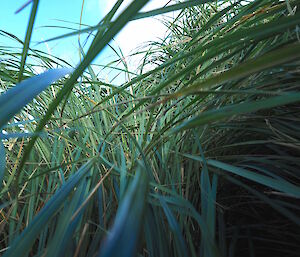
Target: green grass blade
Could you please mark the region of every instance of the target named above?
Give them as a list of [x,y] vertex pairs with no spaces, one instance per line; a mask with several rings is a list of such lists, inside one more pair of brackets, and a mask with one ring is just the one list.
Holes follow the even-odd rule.
[[2,187],[2,183],[4,176],[5,169],[6,165],[6,160],[5,149],[1,139],[0,137],[0,190]]
[[181,232],[181,230],[172,212],[165,201],[163,197],[159,196],[159,201],[160,199],[161,206],[163,209],[169,224],[171,231],[174,233],[176,241],[176,244],[180,250],[181,255],[179,256],[188,256],[188,254],[185,242]]
[[[214,160],[206,160],[208,165],[215,167],[232,174],[238,175],[245,178],[255,182],[285,193],[288,195],[298,198],[300,198],[300,188],[297,186],[287,181],[282,179],[283,180],[276,179],[260,174],[256,172],[250,171],[243,168],[237,167],[220,161]],[[202,162],[204,160],[200,157],[188,154],[184,154],[185,157]]]
[[[94,44],[94,47],[90,48],[89,49],[85,57],[75,70],[67,81],[62,89],[58,93],[56,98],[51,102],[47,111],[45,115],[39,123],[36,129],[36,133],[42,130],[53,113],[58,105],[60,104],[64,97],[69,95],[77,80],[88,66],[94,59],[104,48],[117,33],[125,26],[129,19],[135,15],[149,0],[144,0],[142,1],[136,1],[131,4],[118,18],[106,32],[100,39],[99,37],[97,44]],[[26,148],[18,169],[18,174],[20,174],[23,166],[25,162],[28,157],[31,150],[32,149],[37,138],[33,137],[29,143]]]
[[91,161],[84,165],[71,177],[69,179],[51,198],[33,220],[18,237],[16,237],[3,256],[3,257],[24,256],[28,254],[38,235],[43,230],[45,226],[57,212],[68,196],[86,175],[87,175],[93,164],[93,162]]
[[278,106],[290,104],[295,103],[300,101],[300,93],[290,93],[285,95],[281,96],[274,97],[262,100],[244,103],[226,106],[219,109],[208,111],[205,112],[184,122],[180,125],[173,129],[172,133],[176,133],[179,131],[197,127],[203,125],[208,124],[212,122],[217,121],[237,115],[254,112],[261,110],[272,108]]
[[157,9],[146,12],[141,12],[134,16],[132,20],[142,19],[145,18],[152,17],[170,12],[181,10],[185,8],[202,5],[208,3],[216,1],[214,0],[193,0],[191,1],[185,1],[181,3],[174,4],[169,6],[162,7]]
[[120,151],[121,165],[120,182],[120,199],[123,199],[124,195],[125,197],[125,192],[127,185],[127,178],[126,159],[124,151],[122,145],[120,145]]
[[25,64],[29,48],[30,41],[34,23],[36,16],[39,0],[33,0],[33,3],[30,16],[29,23],[28,23],[26,35],[23,48],[22,55],[19,72],[18,77],[18,81],[21,82],[23,74]]
[[138,170],[137,174],[129,187],[124,197],[121,201],[117,213],[114,224],[102,246],[100,250],[99,257],[105,257],[118,256],[131,257],[136,255],[137,247],[138,242],[140,242],[139,235],[143,221],[143,214],[145,206],[145,199],[147,192],[147,176],[144,170]]
[[232,69],[217,76],[210,78],[203,82],[193,84],[193,85],[174,94],[175,97],[183,96],[188,94],[192,94],[202,89],[207,89],[213,86],[218,85],[232,80],[239,79],[251,75],[269,68],[273,67],[295,60],[300,57],[300,46],[299,42],[294,44],[291,44],[279,49],[277,49],[258,58],[249,60],[244,63],[240,64]]
[[79,216],[78,214],[76,218],[72,219],[72,216],[84,201],[86,196],[88,186],[85,178],[77,188],[70,201],[66,201],[62,212],[59,216],[57,223],[57,228],[54,234],[52,240],[48,244],[47,253],[45,257],[49,257],[54,256],[61,257],[66,256],[66,252],[71,251],[72,240],[74,240],[74,234],[77,227],[80,222],[84,209],[81,210]]
[[271,206],[280,213],[288,218],[300,227],[300,220],[299,216],[283,206],[279,204],[275,201],[271,199],[264,194],[261,193],[250,186],[249,186],[235,178],[230,176],[226,176],[226,179],[242,187],[243,187],[252,194],[263,200],[263,201]]
[[[194,0],[192,1],[188,1],[181,3],[176,4],[169,6],[160,8],[146,12],[141,12],[132,17],[129,21],[139,20],[140,19],[152,17],[170,12],[184,9],[185,8],[196,6],[203,4],[208,3],[215,1],[216,0]],[[87,28],[68,33],[42,41],[39,43],[44,43],[68,37],[77,35],[79,34],[91,32],[97,30],[102,30],[108,27],[110,23],[104,23],[106,24],[99,23],[99,24],[95,26],[91,26]]]

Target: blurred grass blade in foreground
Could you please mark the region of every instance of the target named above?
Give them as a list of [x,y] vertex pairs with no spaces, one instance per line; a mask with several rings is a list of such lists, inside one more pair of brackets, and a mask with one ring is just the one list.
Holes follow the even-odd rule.
[[37,95],[50,85],[50,84],[59,79],[72,72],[72,69],[68,68],[62,68],[56,69],[49,70],[41,74],[28,79],[18,84],[14,87],[10,89],[0,96],[0,129],[4,125],[19,111],[27,104]]
[[145,170],[138,170],[137,174],[128,189],[118,208],[118,209],[114,224],[107,238],[104,242],[100,251],[99,257],[109,257],[118,256],[129,257],[136,256],[137,246],[139,241],[139,234],[141,229],[143,218],[143,214],[145,206],[145,199],[147,192],[147,176]]

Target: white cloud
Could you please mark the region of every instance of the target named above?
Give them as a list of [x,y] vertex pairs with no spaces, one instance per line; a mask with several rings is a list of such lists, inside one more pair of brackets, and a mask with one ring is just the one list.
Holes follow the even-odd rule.
[[[140,46],[144,43],[148,41],[154,41],[160,38],[164,38],[167,30],[165,26],[161,23],[162,15],[154,18],[149,18],[133,21],[128,23],[115,39],[116,42],[120,47],[124,55],[127,56],[135,49]],[[170,1],[167,0],[151,0],[141,11],[147,11],[155,9],[162,7]],[[106,4],[104,8],[106,14],[113,6],[117,1],[111,1],[99,0],[99,5],[103,5],[104,1]],[[117,15],[129,5],[133,0],[125,0],[120,9]],[[137,58],[132,58],[131,63],[134,67],[137,63]]]

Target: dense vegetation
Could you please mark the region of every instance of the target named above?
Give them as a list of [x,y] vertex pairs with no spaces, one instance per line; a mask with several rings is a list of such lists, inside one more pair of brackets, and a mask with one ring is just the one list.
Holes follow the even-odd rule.
[[[123,1],[119,0],[114,7],[97,26],[84,30],[93,36],[93,42],[85,53],[82,47],[82,62],[73,70],[55,68],[70,67],[65,61],[29,47],[30,40],[39,0],[34,0],[25,42],[6,31],[1,31],[1,36],[17,40],[22,46],[22,52],[8,46],[0,46],[0,79],[2,92],[0,96],[0,126],[2,130],[0,145],[0,217],[0,251],[3,256],[201,256],[209,257],[230,256],[300,256],[300,224],[299,209],[300,187],[300,61],[299,0],[215,1],[199,1],[173,2],[169,7],[146,13],[139,12],[147,0],[134,1],[118,18],[115,14]],[[160,41],[148,43],[139,53],[144,56],[136,72],[129,70],[124,56],[120,53],[116,61],[104,66],[104,71],[112,71],[126,75],[127,81],[118,87],[112,82],[103,81],[97,74],[98,66],[91,63],[116,34],[132,19],[140,19],[175,10],[180,10],[176,19],[165,23],[169,30],[168,36]],[[48,71],[36,76],[37,66]]]

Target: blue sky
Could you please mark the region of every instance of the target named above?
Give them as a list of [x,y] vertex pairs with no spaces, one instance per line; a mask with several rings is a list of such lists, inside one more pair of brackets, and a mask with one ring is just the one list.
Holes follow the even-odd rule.
[[[68,32],[68,30],[59,28],[50,28],[44,26],[69,26],[78,29],[79,25],[75,25],[79,22],[82,3],[82,0],[40,0],[36,19],[32,36],[32,41],[30,46],[52,54],[69,62],[75,67],[79,60],[77,36],[42,44],[36,46],[36,43]],[[124,29],[115,39],[114,45],[120,46],[125,56],[129,55],[131,51],[146,41],[153,40],[163,36],[165,29],[158,19],[151,19],[151,23],[149,19],[130,22]],[[20,0],[16,1],[8,0],[2,0],[0,12],[0,29],[11,33],[24,40],[28,21],[31,9],[31,5],[28,6],[19,13],[15,15],[15,11],[24,4],[28,0]],[[82,24],[94,25],[98,23],[110,9],[117,0],[85,0]],[[152,0],[142,11],[154,9],[162,6],[168,2],[168,0]],[[112,59],[107,56],[111,56],[112,52],[107,49],[96,59],[97,63],[105,64]],[[7,45],[21,47],[21,45],[12,43],[0,36],[0,45]],[[132,0],[125,0],[123,6],[124,9]]]
[[[69,32],[68,30],[57,28],[47,28],[43,26],[70,26],[78,29],[78,25],[63,22],[58,20],[63,20],[67,22],[79,23],[81,10],[82,0],[40,0],[36,19],[32,36],[31,48],[35,46],[35,42],[39,42],[46,39]],[[4,30],[11,33],[24,40],[28,21],[31,9],[31,5],[27,7],[17,14],[14,12],[28,0],[18,1],[2,1],[0,12],[0,29]],[[41,45],[38,47],[42,50],[67,59],[75,64],[79,55],[77,48],[77,37],[73,37],[66,39],[60,40],[46,44]],[[82,22],[91,25],[96,24],[104,15],[105,1],[101,6],[99,0],[85,0],[85,7]],[[4,44],[9,42],[0,37],[0,43]]]

